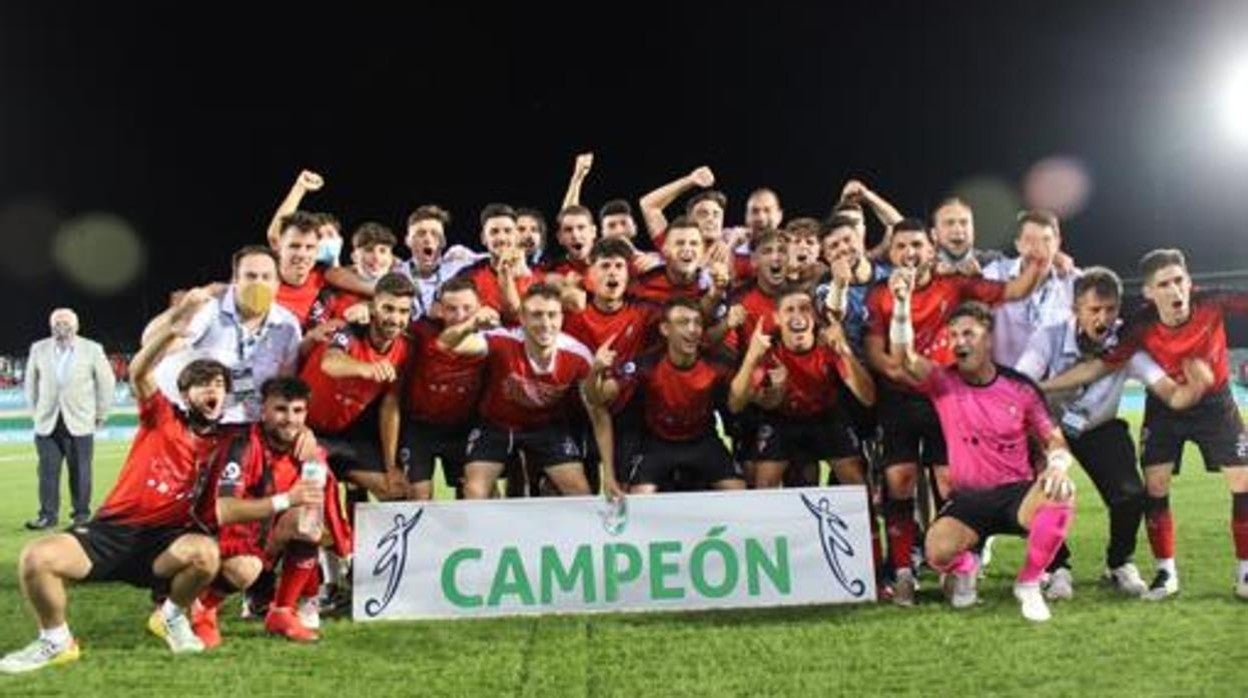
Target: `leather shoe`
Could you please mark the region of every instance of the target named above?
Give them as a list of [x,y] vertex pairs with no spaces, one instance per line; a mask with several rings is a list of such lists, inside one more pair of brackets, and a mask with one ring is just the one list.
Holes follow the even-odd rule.
[[35,520],[25,522],[25,528],[32,531],[43,530],[54,528],[57,524],[56,520],[52,518],[44,516],[39,516]]

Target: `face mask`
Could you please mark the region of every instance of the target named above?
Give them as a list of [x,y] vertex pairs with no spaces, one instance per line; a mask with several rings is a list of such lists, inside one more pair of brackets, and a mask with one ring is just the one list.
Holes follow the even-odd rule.
[[271,306],[273,299],[273,291],[266,285],[254,283],[240,288],[236,296],[238,306],[246,315],[253,317],[266,314]]
[[316,262],[321,263],[328,264],[336,267],[339,263],[339,258],[343,243],[343,239],[339,237],[321,239],[318,244]]

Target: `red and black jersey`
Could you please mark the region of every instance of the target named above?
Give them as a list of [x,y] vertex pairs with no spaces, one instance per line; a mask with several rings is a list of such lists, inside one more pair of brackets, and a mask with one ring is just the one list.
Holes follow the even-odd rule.
[[282,281],[279,286],[276,296],[276,302],[286,308],[298,318],[301,326],[307,327],[311,319],[313,308],[327,286],[325,273],[328,267],[322,264],[317,264],[312,269],[302,285],[294,286]]
[[345,314],[348,309],[359,303],[365,303],[370,300],[363,296],[340,290],[333,290],[332,292],[324,293],[314,306],[312,317],[313,325],[333,319],[345,319]]
[[766,353],[753,378],[760,383],[765,379],[766,371],[782,365],[787,371],[784,399],[773,412],[786,416],[798,418],[809,418],[826,414],[835,406],[845,367],[841,356],[831,349],[818,344],[806,352],[794,352],[779,342]]
[[1211,365],[1215,379],[1210,391],[1220,391],[1227,386],[1229,379],[1229,357],[1224,318],[1225,313],[1242,314],[1248,313],[1248,293],[1216,290],[1196,290],[1192,292],[1190,317],[1183,324],[1173,327],[1164,325],[1160,320],[1156,307],[1150,303],[1136,314],[1119,335],[1123,339],[1104,359],[1111,364],[1124,364],[1136,350],[1144,349],[1171,378],[1180,383],[1187,382],[1182,368],[1185,360],[1200,359]]
[[[478,297],[482,306],[489,307],[499,312],[505,324],[516,324],[517,319],[509,314],[504,314],[503,303],[503,295],[500,281],[496,271],[490,264],[490,260],[485,258],[461,270],[457,276],[463,276],[472,280],[476,289]],[[522,298],[529,286],[542,280],[544,273],[539,270],[531,270],[528,275],[516,277],[517,291]]]
[[709,291],[709,282],[700,272],[691,283],[678,285],[668,277],[666,266],[659,266],[631,280],[628,291],[629,295],[637,299],[662,306],[672,298],[680,297],[698,300]]
[[[650,303],[627,300],[621,308],[613,312],[606,312],[589,303],[583,311],[565,314],[563,331],[583,344],[592,352],[597,351],[608,338],[615,337],[612,346],[616,353],[616,366],[626,365],[657,345],[660,339],[658,329],[662,316],[662,308]],[[633,383],[628,383],[629,390],[623,390],[609,408],[616,414],[625,407],[631,399]]]
[[715,411],[725,404],[729,385],[735,370],[731,364],[717,358],[699,357],[692,366],[685,368],[676,367],[665,350],[650,353],[633,363],[617,368],[613,373],[624,389],[627,382],[637,382],[636,390],[645,425],[650,434],[669,441],[689,441],[703,437],[715,429]]
[[436,340],[444,328],[444,323],[428,318],[415,322],[411,327],[410,357],[404,400],[406,414],[421,422],[443,425],[458,425],[467,421],[473,414],[479,398],[484,380],[485,357],[461,356],[439,346]]
[[[1002,303],[1006,284],[977,277],[958,275],[937,275],[925,286],[915,289],[912,294],[911,311],[915,350],[939,365],[950,366],[955,362],[947,328],[949,318],[960,303],[973,300],[992,305]],[[886,281],[873,285],[867,293],[868,336],[882,337],[887,342],[894,304],[894,299]]]
[[[274,451],[263,438],[263,425],[256,423],[229,431],[222,439],[215,455],[208,484],[197,505],[197,518],[210,530],[217,529],[216,505],[218,498],[235,498],[258,499],[288,491],[300,477],[301,465],[291,453]],[[322,449],[320,458],[324,463],[327,457]]]
[[158,391],[139,404],[139,429],[116,482],[99,510],[98,519],[129,525],[151,527],[188,525],[192,523],[192,511],[199,494],[203,490],[211,469],[210,459],[219,442],[219,434],[204,436],[192,432],[184,415]]
[[729,349],[743,354],[759,322],[763,323],[764,333],[774,333],[777,329],[774,317],[777,306],[777,299],[763,291],[755,282],[751,282],[732,294],[727,306],[741,305],[746,313],[745,323],[726,335],[724,339],[725,344]]
[[367,326],[351,325],[333,336],[329,342],[314,347],[299,376],[311,387],[312,394],[306,422],[314,431],[332,434],[341,432],[356,422],[367,409],[390,389],[390,384],[357,377],[333,378],[325,374],[320,365],[325,353],[332,349],[344,351],[352,358],[365,363],[388,362],[401,374],[407,366],[408,340],[403,336],[398,336],[384,352],[376,349],[369,340]]
[[523,329],[517,328],[492,330],[485,333],[488,350],[485,385],[479,409],[480,416],[489,425],[507,430],[530,431],[567,420],[574,409],[574,399],[579,399],[579,384],[588,376],[593,359],[586,346],[565,334],[560,334],[551,367],[537,367],[525,350]]

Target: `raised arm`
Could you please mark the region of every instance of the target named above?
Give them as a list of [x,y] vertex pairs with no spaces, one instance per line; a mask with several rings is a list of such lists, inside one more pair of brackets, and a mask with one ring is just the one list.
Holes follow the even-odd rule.
[[914,348],[914,334],[911,318],[911,295],[915,280],[913,270],[908,268],[897,268],[888,281],[890,291],[893,295],[894,305],[889,331],[889,337],[892,354],[901,357],[901,367],[910,380],[917,383],[925,381],[934,366],[931,361],[919,355]]
[[276,210],[267,228],[266,237],[269,245],[275,249],[279,248],[281,232],[280,222],[282,218],[296,211],[305,195],[309,192],[316,191],[323,187],[324,181],[320,175],[310,170],[303,170],[297,177],[291,188]]
[[325,269],[325,279],[326,283],[340,290],[367,298],[371,298],[374,292],[374,282],[365,281],[350,267],[330,267]]
[[855,356],[840,323],[830,322],[820,336],[820,340],[840,357],[840,375],[860,403],[866,406],[874,405],[877,397],[875,383],[866,369]]
[[132,358],[129,368],[132,390],[140,402],[154,395],[158,389],[154,374],[155,367],[171,349],[177,339],[187,332],[190,325],[198,310],[210,301],[212,297],[204,288],[190,290],[182,296],[173,308],[160,316],[160,321],[153,325],[150,338]]
[[560,210],[580,204],[582,186],[592,167],[593,159],[593,153],[584,153],[578,155],[575,160],[574,169],[564,196]]
[[703,166],[682,177],[663,185],[641,197],[639,203],[643,219],[652,239],[664,231],[667,226],[667,220],[663,210],[685,192],[696,187],[708,188],[714,185],[715,178],[709,167]]
[[342,348],[335,346],[331,346],[323,354],[320,363],[320,369],[328,376],[332,378],[357,378],[374,381],[380,383],[394,383],[398,377],[397,369],[389,361],[365,362],[352,357]]
[[763,323],[761,319],[756,325],[744,357],[729,386],[728,407],[729,411],[735,414],[742,412],[751,402],[756,401],[759,396],[752,386],[754,373],[771,346],[772,339],[769,335],[763,332]]

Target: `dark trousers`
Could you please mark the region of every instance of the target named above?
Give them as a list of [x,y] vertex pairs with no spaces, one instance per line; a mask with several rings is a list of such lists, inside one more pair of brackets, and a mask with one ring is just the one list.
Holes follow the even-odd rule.
[[45,436],[36,435],[35,442],[38,458],[38,471],[40,508],[39,515],[54,520],[58,519],[60,504],[60,475],[62,460],[68,464],[70,490],[74,517],[88,517],[90,512],[92,462],[93,450],[93,435],[73,436],[69,432],[60,416],[52,433]]
[[[1117,567],[1130,561],[1135,550],[1138,531],[1142,520],[1145,489],[1137,464],[1135,450],[1126,422],[1120,419],[1114,419],[1068,440],[1071,451],[1089,476],[1109,512],[1109,540],[1106,552],[1107,567]],[[1068,558],[1069,554],[1064,548],[1057,557]]]

